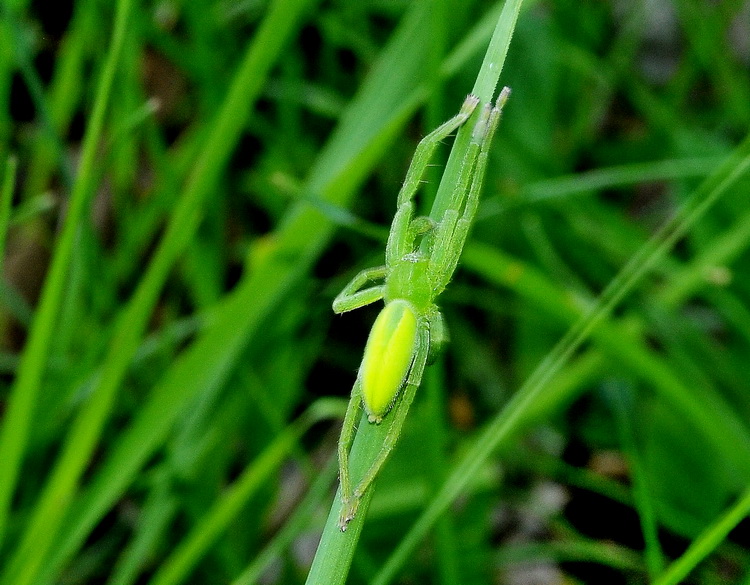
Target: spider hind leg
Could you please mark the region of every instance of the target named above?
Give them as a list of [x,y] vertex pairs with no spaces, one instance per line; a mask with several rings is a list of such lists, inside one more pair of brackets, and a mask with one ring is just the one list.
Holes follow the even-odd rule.
[[371,465],[354,489],[350,498],[343,498],[339,520],[339,527],[343,532],[356,514],[359,502],[378,474],[389,456],[399,437],[410,406],[414,398],[417,389],[421,382],[427,360],[429,349],[429,330],[424,328],[419,335],[412,365],[404,385],[396,398],[389,417],[392,420],[383,422],[388,425],[381,448]]
[[442,314],[436,307],[434,311],[429,318],[429,351],[427,361],[427,365],[433,364],[443,352],[449,340],[449,334],[448,329]]

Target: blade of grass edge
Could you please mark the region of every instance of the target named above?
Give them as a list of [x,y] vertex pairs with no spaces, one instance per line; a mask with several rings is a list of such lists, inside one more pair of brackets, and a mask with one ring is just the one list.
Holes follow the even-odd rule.
[[[480,98],[480,104],[486,104],[492,99],[502,71],[511,40],[522,5],[524,0],[507,0],[500,14],[475,83],[472,93]],[[454,189],[461,165],[468,150],[471,138],[473,124],[467,123],[458,131],[429,216],[438,222],[449,205],[454,193]],[[479,115],[478,107],[472,118]]]

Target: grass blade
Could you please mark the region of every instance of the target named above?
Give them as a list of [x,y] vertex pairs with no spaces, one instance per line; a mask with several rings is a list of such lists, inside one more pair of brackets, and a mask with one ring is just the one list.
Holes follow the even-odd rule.
[[[267,74],[310,0],[297,0],[293,3],[277,0],[271,7],[244,58],[181,197],[153,259],[130,302],[120,316],[96,389],[73,424],[60,457],[49,479],[29,525],[2,579],[2,583],[29,584],[33,582],[53,544],[57,529],[110,411],[117,391],[131,361],[165,280],[177,256],[185,249],[200,220],[200,211],[238,139],[254,98],[258,95]],[[17,473],[21,455],[16,418],[25,420],[24,435],[26,435],[32,400],[38,393],[43,355],[53,331],[52,314],[43,302],[35,325],[44,344],[35,343],[33,333],[26,352],[33,360],[30,365],[21,364],[21,372],[28,371],[29,383],[19,375],[18,389],[20,415],[8,416],[4,430]],[[132,6],[131,0],[121,0],[114,47],[121,47],[125,34],[124,20]],[[58,271],[54,262],[48,281],[55,285],[55,310],[59,307],[62,284],[62,265]],[[3,476],[0,494],[0,513],[4,498],[6,507],[12,491],[9,476]],[[67,250],[66,259],[70,254],[74,233],[71,227],[69,238],[58,247],[58,255]],[[110,91],[115,64],[111,75],[106,77]],[[98,125],[97,139],[103,123],[103,111]],[[85,176],[92,177],[90,169]]]
[[64,293],[78,229],[94,186],[93,182],[96,176],[96,153],[101,140],[107,110],[127,28],[128,18],[133,6],[133,0],[119,0],[112,40],[100,81],[98,85],[92,114],[84,138],[78,175],[73,188],[64,226],[55,246],[55,250],[44,286],[39,304],[19,367],[16,379],[11,391],[6,414],[0,433],[0,458],[3,462],[4,472],[0,477],[0,545],[4,537],[10,504],[17,482],[47,361],[47,356]]

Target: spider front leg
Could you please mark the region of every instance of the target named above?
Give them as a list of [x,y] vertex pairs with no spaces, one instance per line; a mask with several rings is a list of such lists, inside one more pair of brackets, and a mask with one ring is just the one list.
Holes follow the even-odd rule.
[[[472,140],[473,152],[470,151],[469,160],[465,163],[471,170],[462,182],[461,189],[466,191],[465,200],[461,197],[457,206],[446,211],[437,228],[430,265],[430,270],[436,290],[442,291],[451,279],[461,255],[478,206],[489,157],[489,152],[493,137],[498,126],[503,108],[510,94],[510,89],[505,87],[499,95],[495,105],[486,116],[482,116],[473,130]],[[463,202],[463,212],[459,211],[461,202]]]
[[[390,413],[392,420],[384,438],[380,451],[349,497],[345,495],[344,483],[342,479],[342,504],[339,522],[340,530],[345,531],[349,522],[355,517],[361,498],[377,476],[389,456],[399,437],[410,406],[422,379],[430,347],[430,339],[429,328],[423,327],[418,336],[411,367],[404,386],[398,394]],[[346,470],[347,484],[349,481],[348,470]],[[348,452],[346,460],[348,464]]]
[[446,138],[468,120],[479,102],[477,96],[469,95],[465,100],[458,114],[424,137],[417,146],[409,168],[397,198],[397,211],[393,220],[386,248],[386,264],[391,265],[406,254],[412,251],[415,237],[434,227],[434,222],[425,218],[412,219],[414,205],[412,201],[418,190],[430,162],[438,145]]
[[419,187],[431,159],[438,145],[446,138],[468,120],[480,101],[475,95],[469,95],[465,100],[458,114],[425,136],[416,147],[413,158],[397,200],[397,208],[412,199]]
[[370,282],[381,280],[386,277],[388,270],[387,266],[382,266],[363,270],[359,273],[350,281],[333,301],[333,310],[337,314],[353,310],[377,301],[383,298],[384,292],[384,286],[380,285],[361,290],[363,286]]

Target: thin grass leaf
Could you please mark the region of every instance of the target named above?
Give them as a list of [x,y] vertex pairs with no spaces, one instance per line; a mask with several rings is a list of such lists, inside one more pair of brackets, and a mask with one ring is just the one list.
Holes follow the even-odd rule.
[[750,514],[750,491],[746,491],[724,515],[717,519],[715,523],[710,526],[695,540],[691,544],[686,552],[676,561],[669,566],[663,574],[653,581],[654,585],[675,585],[682,582],[699,563],[722,543],[733,529]]

